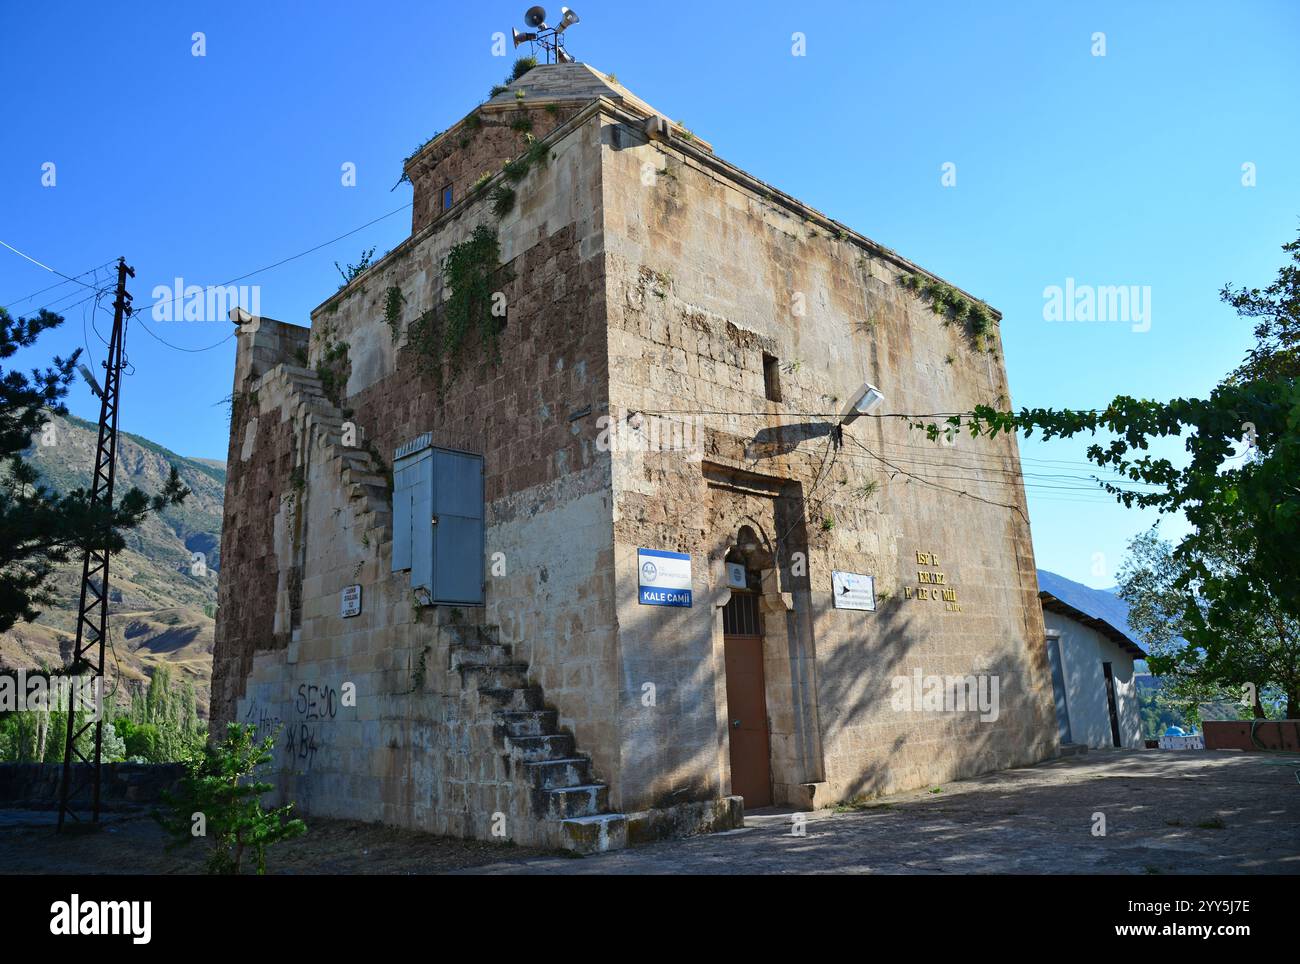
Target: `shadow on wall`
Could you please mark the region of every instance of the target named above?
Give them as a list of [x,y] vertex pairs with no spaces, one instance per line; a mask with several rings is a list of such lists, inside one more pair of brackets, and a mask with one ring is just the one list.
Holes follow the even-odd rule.
[[[914,652],[922,637],[899,599],[889,600],[874,616],[874,631],[864,636],[861,646],[843,645],[818,662],[819,704],[825,748],[868,744],[864,765],[855,773],[850,762],[828,760],[828,777],[839,786],[835,796],[846,801],[1002,769],[1027,761],[1030,753],[1024,737],[1034,735],[1035,706],[1026,675],[1030,667],[1003,654],[984,665],[959,668],[960,675],[975,675],[990,697],[995,679],[997,720],[984,721],[977,709],[935,712],[915,707],[895,709],[893,703],[896,692],[915,697],[911,686],[897,691],[893,680],[904,677],[910,685],[918,668],[924,684],[927,677],[953,673],[951,658],[933,652],[922,655]],[[874,667],[870,677],[861,673],[863,664]]]
[[[914,654],[923,637],[901,600],[890,600],[874,615],[860,642],[839,645],[828,654],[818,651],[817,683],[820,741],[825,759],[823,779],[832,781],[836,799],[851,800],[951,780],[1031,762],[1029,741],[1051,738],[1044,728],[1055,726],[1036,703],[1027,675],[1033,667],[1007,654],[961,672],[997,680],[997,720],[983,722],[978,710],[937,713],[915,709],[894,710],[895,677],[911,678],[916,667],[925,675],[938,674],[952,661],[935,652],[920,656]],[[693,659],[686,636],[649,629],[661,614],[646,606],[636,622],[623,628],[641,636],[656,632],[659,659],[691,660],[669,692],[660,688],[658,710],[673,713],[673,740],[622,743],[624,773],[640,777],[629,782],[646,787],[657,808],[732,792],[724,783],[727,735],[718,724],[718,700],[725,697],[725,677],[720,658]],[[639,704],[639,672],[625,665],[622,698],[637,706],[647,729],[663,729]],[[796,606],[805,605],[806,591],[796,593]],[[769,715],[774,696],[769,685]]]

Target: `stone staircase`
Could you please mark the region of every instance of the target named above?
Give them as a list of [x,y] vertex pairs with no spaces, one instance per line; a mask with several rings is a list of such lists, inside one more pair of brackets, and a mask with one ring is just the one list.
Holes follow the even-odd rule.
[[626,845],[627,822],[624,814],[609,812],[608,786],[591,778],[591,759],[576,752],[572,735],[559,731],[557,710],[546,707],[541,687],[527,681],[528,664],[514,659],[510,645],[499,642],[496,627],[464,626],[449,648],[451,670],[459,672],[463,688],[476,690],[481,703],[491,709],[496,741],[509,756],[515,778],[528,790],[534,817],[557,824],[553,836],[560,846],[585,854],[620,848]]
[[[508,757],[512,780],[526,791],[532,816],[543,823],[543,837],[562,847],[581,853],[594,853],[626,846],[627,833],[626,815],[608,812],[608,786],[591,778],[591,759],[576,752],[572,735],[559,731],[557,710],[545,706],[542,688],[527,681],[528,664],[512,658],[511,645],[499,642],[498,627],[444,624],[441,629],[450,636],[450,670],[458,672],[464,690],[477,692],[479,709],[490,713],[494,740]],[[300,467],[323,458],[339,476],[353,506],[357,538],[366,541],[373,553],[392,538],[391,494],[388,480],[367,451],[343,445],[344,413],[323,394],[323,384],[313,371],[283,362],[264,374],[256,390],[269,398],[281,393],[304,447],[298,454]]]
[[294,418],[304,437],[315,449],[304,460],[323,457],[334,464],[352,503],[360,537],[376,547],[391,539],[392,514],[389,481],[369,453],[364,450],[345,446],[343,439],[345,418],[342,411],[324,395],[322,383],[313,370],[282,363],[263,376],[262,387],[267,387],[270,379],[282,379],[292,401]]

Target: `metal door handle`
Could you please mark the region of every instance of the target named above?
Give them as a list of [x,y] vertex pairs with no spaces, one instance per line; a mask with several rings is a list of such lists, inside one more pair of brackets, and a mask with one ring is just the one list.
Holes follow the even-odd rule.
[[735,728],[739,728],[741,724],[741,720],[737,719],[732,719],[732,726]]

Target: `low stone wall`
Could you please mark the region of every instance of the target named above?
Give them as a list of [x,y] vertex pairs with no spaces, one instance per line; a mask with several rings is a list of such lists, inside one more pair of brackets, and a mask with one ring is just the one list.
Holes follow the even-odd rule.
[[[101,767],[101,806],[105,809],[117,809],[161,802],[162,792],[174,789],[185,771],[182,764],[155,764],[111,763]],[[0,763],[0,807],[15,809],[58,809],[62,764]],[[75,764],[75,769],[79,771],[89,768],[87,764]],[[78,784],[86,779],[78,773]]]
[[1300,720],[1267,720],[1257,722],[1245,720],[1241,721],[1205,721],[1203,725],[1205,749],[1265,750],[1300,751]]

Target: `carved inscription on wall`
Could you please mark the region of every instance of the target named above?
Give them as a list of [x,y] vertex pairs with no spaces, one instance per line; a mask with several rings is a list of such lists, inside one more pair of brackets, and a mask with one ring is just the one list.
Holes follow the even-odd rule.
[[905,600],[914,600],[919,603],[942,604],[944,609],[951,612],[962,612],[956,588],[948,584],[946,574],[940,567],[939,557],[933,552],[917,550],[915,554],[917,569],[917,584],[904,587]]

